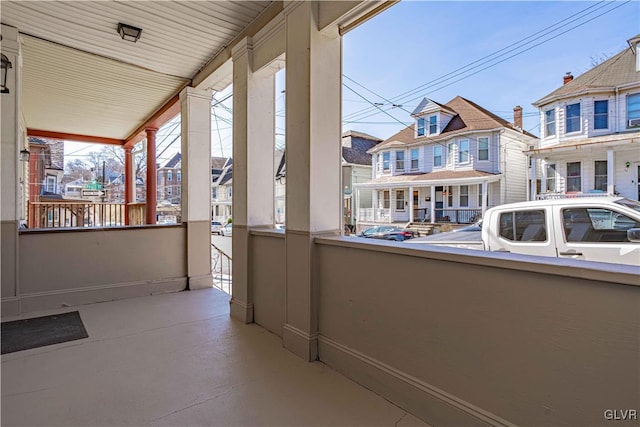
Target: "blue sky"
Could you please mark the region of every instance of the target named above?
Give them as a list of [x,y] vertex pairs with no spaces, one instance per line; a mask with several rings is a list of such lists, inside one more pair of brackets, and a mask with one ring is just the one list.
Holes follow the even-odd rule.
[[[343,81],[369,101],[385,103],[384,109],[402,122],[412,121],[409,114],[399,108],[391,108],[381,97],[394,101],[394,97],[435,79],[540,31],[551,25],[580,13],[577,21],[549,29],[560,28],[527,45],[532,45],[557,35],[553,39],[488,69],[438,90],[438,86],[421,90],[402,103],[404,109],[411,111],[424,96],[444,104],[459,94],[511,121],[513,106],[520,105],[524,108],[524,128],[537,135],[539,120],[531,103],[561,86],[563,74],[570,71],[576,76],[590,69],[595,58],[609,57],[627,47],[627,40],[640,32],[640,1],[592,2],[565,1],[559,2],[403,1],[345,35],[343,41],[343,74],[381,96],[377,96],[347,79]],[[356,120],[362,123],[346,123],[343,128],[363,131],[385,139],[403,127],[387,115],[380,113],[373,116]],[[343,117],[371,106],[362,98],[343,86]],[[574,29],[569,28],[583,22],[587,23]]]

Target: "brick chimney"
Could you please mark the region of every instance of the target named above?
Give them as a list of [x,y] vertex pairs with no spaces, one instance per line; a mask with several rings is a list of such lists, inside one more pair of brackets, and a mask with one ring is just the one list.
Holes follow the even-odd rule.
[[513,123],[516,128],[522,129],[523,125],[522,107],[518,105],[513,108],[514,116]]
[[563,78],[563,84],[565,84],[565,85],[571,81],[572,81],[574,77],[573,76],[571,73],[572,72],[567,72]]

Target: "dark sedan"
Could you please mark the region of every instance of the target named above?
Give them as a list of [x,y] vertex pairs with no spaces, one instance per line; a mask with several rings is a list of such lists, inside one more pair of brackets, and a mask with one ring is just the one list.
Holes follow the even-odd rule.
[[391,226],[377,226],[365,230],[357,235],[360,237],[389,240],[403,241],[414,237],[414,232],[397,227]]

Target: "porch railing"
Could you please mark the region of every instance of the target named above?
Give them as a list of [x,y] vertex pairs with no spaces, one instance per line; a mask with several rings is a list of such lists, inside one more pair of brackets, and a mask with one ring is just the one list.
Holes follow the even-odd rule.
[[414,212],[414,221],[424,222],[430,220],[429,212],[429,208],[417,208],[413,210]]
[[94,203],[72,202],[28,202],[28,224],[29,228],[72,228],[93,227],[122,226],[125,222],[125,211],[124,204],[120,203]]
[[461,224],[467,224],[472,223],[480,219],[482,213],[482,209],[435,209],[435,222],[447,222]]
[[363,222],[372,221],[376,221],[385,222],[389,221],[390,215],[390,209],[386,208],[360,208],[358,212],[358,221],[365,221]]
[[129,203],[127,206],[129,218],[129,225],[140,225],[145,224],[146,218],[146,203],[139,203]]
[[218,247],[212,243],[211,246],[211,261],[213,281],[213,286],[230,295],[232,295],[232,257],[228,255]]

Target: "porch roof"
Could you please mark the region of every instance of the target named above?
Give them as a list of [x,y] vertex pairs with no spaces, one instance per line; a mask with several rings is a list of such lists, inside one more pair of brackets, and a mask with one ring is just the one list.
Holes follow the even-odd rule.
[[365,183],[354,184],[354,187],[367,188],[381,188],[415,186],[454,185],[460,185],[479,184],[483,182],[493,182],[498,181],[502,178],[502,174],[494,174],[486,172],[474,170],[459,171],[446,170],[435,172],[398,175],[392,176],[384,176]]
[[636,151],[640,148],[640,132],[627,133],[601,136],[597,137],[585,138],[547,147],[526,151],[525,154],[537,158],[543,158],[555,155],[570,155],[575,153],[583,155],[587,152],[610,149],[614,147],[625,150]]

